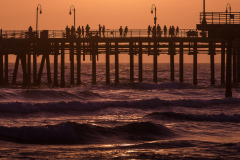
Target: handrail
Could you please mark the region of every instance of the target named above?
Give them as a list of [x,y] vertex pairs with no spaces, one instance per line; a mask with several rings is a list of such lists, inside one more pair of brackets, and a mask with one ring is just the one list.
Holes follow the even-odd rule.
[[[240,24],[240,12],[205,12],[205,17],[207,25],[208,24]],[[204,17],[204,13],[202,11],[200,14],[200,23],[202,23]]]
[[[103,32],[99,33],[100,32],[96,29],[90,30],[88,34],[85,32],[80,34],[79,35],[77,31],[72,35],[70,32],[68,36],[65,30],[49,30],[47,31],[48,35],[47,34],[48,38],[74,38],[72,37],[79,38],[97,37],[104,38],[123,38],[142,37],[149,37],[149,38],[153,37],[153,33],[151,31],[150,34],[149,34],[147,29],[130,29],[127,33],[123,32],[122,31],[122,35],[120,34],[119,29],[106,29],[106,30],[103,35]],[[201,31],[197,31],[196,29],[179,29],[179,33],[176,33],[176,28],[174,33],[172,34],[170,33],[168,28],[165,33],[162,28],[161,32],[157,32],[157,37],[190,37],[188,36],[195,37],[201,37]],[[34,38],[36,33],[37,32],[30,32],[27,30],[3,30],[2,33],[2,38],[5,39],[15,39]],[[44,31],[39,31],[40,33]]]

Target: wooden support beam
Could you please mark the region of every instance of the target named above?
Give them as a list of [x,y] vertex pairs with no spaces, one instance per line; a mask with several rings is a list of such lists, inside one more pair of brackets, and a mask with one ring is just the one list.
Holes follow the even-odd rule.
[[209,43],[209,48],[210,62],[211,77],[211,85],[215,85],[215,73],[214,62],[215,50],[215,46],[213,42]]
[[92,62],[92,85],[96,85],[97,84],[96,81],[96,55],[98,51],[97,47],[97,43],[96,45],[97,42],[91,42],[92,44],[91,43],[92,49],[91,48]]
[[70,42],[70,84],[73,85],[74,85],[74,42],[72,42],[74,41]]
[[42,54],[42,58],[39,70],[37,83],[40,84],[41,84],[41,79],[44,66],[45,61],[46,59],[46,55],[44,54],[43,56]]
[[3,83],[8,84],[9,83],[8,80],[8,53],[6,53],[5,56],[5,82]]
[[130,82],[134,82],[134,61],[133,46],[133,42],[130,42],[129,44],[129,48],[130,62]]
[[184,80],[183,75],[183,70],[184,72],[183,67],[183,42],[180,42],[180,47],[179,62],[179,79],[180,83],[183,83],[183,78]]
[[34,49],[33,56],[33,82],[36,83],[37,83],[37,56],[36,49]]
[[221,83],[222,85],[225,84],[225,60],[226,50],[225,52],[226,46],[226,42],[222,42],[221,45]]
[[22,54],[21,57],[21,61],[23,73],[23,85],[26,86],[27,84],[27,76],[26,63],[26,54]]
[[197,42],[194,42],[194,46],[193,61],[193,85],[197,85],[198,84],[197,79]]
[[61,87],[64,87],[65,85],[65,54],[64,56],[65,52],[64,54],[65,49],[64,51],[65,44],[63,41],[61,44]]
[[81,83],[81,42],[78,42],[77,45],[77,85],[80,85]]
[[51,74],[50,63],[49,55],[50,54],[46,55],[46,60],[47,72],[48,84],[51,84],[52,82],[51,78]]
[[106,42],[106,84],[110,84],[110,55],[109,46],[109,42]]
[[54,79],[53,86],[58,87],[59,86],[58,79],[58,62],[59,48],[59,44],[60,43],[56,42],[54,44]]
[[142,82],[143,81],[142,74],[143,70],[142,72],[143,67],[142,56],[142,42],[139,42],[139,82]]
[[157,68],[158,64],[157,66],[158,61],[157,60],[158,56],[157,45],[157,41],[155,38],[154,43],[154,48],[153,63],[153,80],[156,84],[157,82]]
[[119,83],[119,59],[118,46],[118,42],[115,42],[115,83]]
[[20,58],[19,57],[21,56],[17,55],[15,65],[13,74],[12,83],[14,86],[16,84],[16,80],[18,69],[19,64],[19,60]]
[[28,52],[27,57],[28,55],[28,61],[27,65],[28,63],[27,68],[29,69],[27,69],[28,83],[31,83],[31,52]]
[[170,59],[170,63],[171,77],[171,81],[174,81],[175,80],[174,73],[174,59],[175,51],[173,42],[169,42],[169,49]]

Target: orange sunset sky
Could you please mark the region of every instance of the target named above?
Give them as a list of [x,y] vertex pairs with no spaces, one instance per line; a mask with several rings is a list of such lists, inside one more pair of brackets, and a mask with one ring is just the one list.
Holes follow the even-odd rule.
[[[39,30],[63,30],[67,25],[69,26],[73,25],[73,15],[69,15],[69,10],[71,5],[74,5],[76,10],[76,26],[89,24],[92,29],[97,29],[99,24],[106,26],[106,29],[116,29],[120,26],[127,26],[131,29],[146,29],[149,24],[153,26],[154,20],[153,22],[154,15],[151,14],[151,7],[154,3],[157,7],[157,23],[162,26],[164,25],[171,26],[169,25],[179,26],[180,29],[192,29],[196,28],[196,24],[199,23],[199,14],[203,9],[203,0],[0,0],[1,3],[0,8],[0,27],[4,30],[27,30],[30,25],[35,29],[36,27],[36,9],[38,4],[41,4],[43,13],[39,17]],[[227,3],[230,3],[232,8],[232,12],[240,12],[240,0],[206,0],[206,11],[209,12],[216,11],[225,12]]]

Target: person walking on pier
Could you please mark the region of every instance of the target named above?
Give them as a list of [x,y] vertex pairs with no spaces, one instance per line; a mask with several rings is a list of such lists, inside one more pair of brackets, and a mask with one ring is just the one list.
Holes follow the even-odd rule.
[[67,25],[66,27],[66,38],[69,38],[70,36],[70,29]]
[[175,36],[175,28],[172,24],[172,36]]
[[125,29],[124,33],[125,31],[124,36],[127,36],[128,31],[128,27],[126,25]]
[[156,26],[153,26],[152,31],[152,36],[155,37],[156,37]]
[[81,28],[80,25],[77,29],[78,36],[80,39],[81,36],[81,32],[82,34],[81,29]]
[[88,24],[87,23],[86,30],[86,36],[90,36],[89,35],[90,28]]
[[161,28],[158,23],[157,30],[157,36],[161,37]]
[[172,34],[172,27],[170,25],[169,30],[169,38]]
[[165,38],[167,34],[167,28],[165,24],[164,26],[164,34]]
[[179,27],[177,25],[176,32],[176,36],[178,36],[179,32]]
[[99,23],[99,35],[101,38],[102,27]]
[[71,28],[71,34],[73,38],[75,35],[75,29],[73,25]]
[[121,25],[119,31],[121,38],[122,36],[122,34],[123,30]]
[[84,39],[84,26],[82,26],[82,35]]
[[151,30],[151,26],[149,24],[148,29],[148,38],[150,36]]
[[102,29],[103,37],[105,37],[105,25],[103,25]]

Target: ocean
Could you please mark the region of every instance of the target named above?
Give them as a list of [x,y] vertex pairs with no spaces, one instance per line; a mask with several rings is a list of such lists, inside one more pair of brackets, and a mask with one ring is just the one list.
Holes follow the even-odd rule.
[[[198,85],[192,85],[192,64],[184,64],[184,83],[179,83],[179,68],[177,63],[175,67],[175,82],[170,82],[170,65],[166,63],[158,63],[158,83],[153,83],[153,64],[143,63],[143,83],[138,82],[138,67],[135,63],[134,73],[135,83],[130,83],[129,64],[121,63],[119,67],[120,84],[114,84],[114,64],[111,64],[111,84],[105,85],[105,63],[97,63],[97,85],[91,85],[91,63],[83,63],[82,68],[82,85],[69,85],[70,70],[69,63],[66,67],[66,88],[47,86],[46,72],[44,68],[42,85],[24,87],[19,84],[14,86],[2,86],[0,92],[0,159],[7,159],[122,159],[227,159],[240,159],[240,89],[237,85],[233,85],[233,98],[225,98],[225,87],[220,84],[220,64],[215,64],[216,86],[210,86],[210,63],[198,63]],[[22,81],[22,74],[18,73],[18,84]],[[14,65],[10,64],[9,69],[12,74]]]

